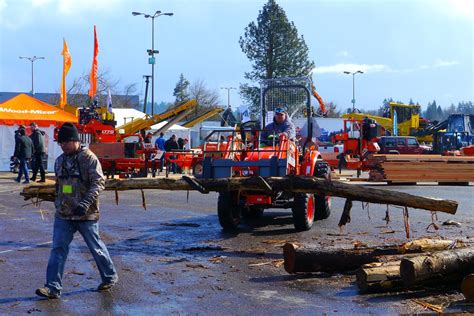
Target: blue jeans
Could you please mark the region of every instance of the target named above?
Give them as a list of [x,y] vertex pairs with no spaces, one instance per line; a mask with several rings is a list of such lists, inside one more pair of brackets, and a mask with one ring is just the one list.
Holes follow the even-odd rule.
[[29,174],[27,160],[24,158],[20,158],[19,161],[19,168],[17,180],[20,183],[23,173],[25,177],[25,181],[29,181]]
[[51,292],[60,293],[62,289],[62,280],[65,264],[69,250],[69,246],[74,236],[74,234],[77,230],[82,235],[90,251],[93,256],[101,276],[103,283],[118,282],[118,276],[116,270],[105,245],[100,238],[98,221],[93,221],[85,220],[81,221],[71,220],[66,220],[56,217],[54,222],[53,243],[47,269],[46,280],[45,286],[49,288]]

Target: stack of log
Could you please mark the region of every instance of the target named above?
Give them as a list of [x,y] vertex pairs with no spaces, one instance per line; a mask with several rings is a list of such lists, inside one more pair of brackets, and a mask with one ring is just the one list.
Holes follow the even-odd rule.
[[289,243],[285,244],[283,248],[285,270],[289,273],[299,273],[322,272],[330,273],[341,272],[355,272],[357,284],[361,292],[366,293],[399,291],[429,286],[438,286],[442,284],[462,284],[461,289],[467,300],[474,300],[474,258],[474,247],[469,247],[464,243],[457,241],[425,238],[412,241],[404,244],[372,248],[325,250],[299,246]]
[[462,156],[421,155],[373,155],[370,160],[369,164],[372,168],[369,172],[369,180],[374,181],[385,181],[393,183],[402,182],[427,182],[450,183],[461,183],[463,184],[474,181],[474,157]]

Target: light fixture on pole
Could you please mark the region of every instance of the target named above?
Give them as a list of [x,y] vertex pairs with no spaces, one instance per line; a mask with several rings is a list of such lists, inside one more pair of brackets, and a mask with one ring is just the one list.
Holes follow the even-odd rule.
[[162,13],[161,11],[157,11],[153,14],[147,14],[139,12],[132,12],[132,15],[135,16],[142,15],[146,18],[151,18],[152,24],[152,48],[147,50],[148,55],[150,56],[149,58],[149,62],[152,66],[152,73],[151,77],[152,81],[152,98],[151,115],[154,115],[154,71],[155,59],[154,55],[159,53],[159,51],[154,49],[154,19],[160,16],[164,15],[169,16],[173,16],[173,13]]
[[45,57],[39,57],[35,56],[31,57],[27,57],[19,56],[20,59],[26,59],[30,61],[31,63],[31,94],[34,95],[34,63],[36,60],[45,59]]
[[353,106],[352,111],[353,114],[355,111],[355,101],[356,103],[355,96],[355,75],[359,73],[362,74],[365,72],[359,70],[354,72],[344,71],[344,74],[352,74],[353,78],[353,96],[352,101],[351,101]]
[[230,90],[234,89],[234,90],[237,88],[233,87],[221,87],[221,89],[223,89],[227,90],[228,101],[227,105],[229,109],[230,106]]

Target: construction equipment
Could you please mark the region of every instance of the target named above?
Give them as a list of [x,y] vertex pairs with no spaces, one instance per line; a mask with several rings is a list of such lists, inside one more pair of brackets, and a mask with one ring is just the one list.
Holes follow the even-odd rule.
[[[243,124],[236,130],[230,130],[223,149],[211,150],[207,148],[203,151],[203,164],[202,179],[212,179],[234,177],[251,177],[256,178],[265,190],[264,194],[243,188],[237,191],[224,191],[219,193],[217,210],[220,223],[224,229],[236,229],[240,223],[242,216],[249,218],[262,216],[264,209],[270,208],[292,208],[295,230],[300,231],[310,230],[315,220],[321,220],[327,218],[330,213],[330,197],[316,194],[275,192],[263,177],[294,175],[314,176],[329,179],[330,169],[328,165],[321,160],[321,156],[314,144],[310,146],[309,141],[312,137],[312,117],[316,114],[310,103],[311,87],[311,82],[309,78],[286,78],[265,80],[261,82],[261,108],[262,112],[261,121],[250,121]],[[261,139],[263,129],[275,109],[283,105],[289,110],[302,108],[307,115],[308,135],[306,143],[300,146],[285,134],[271,134],[271,139]]]
[[[346,169],[358,170],[359,174],[361,170],[366,170],[366,165],[365,164],[369,155],[377,152],[381,149],[377,143],[378,137],[385,135],[385,129],[374,120],[369,118],[365,118],[361,120],[355,119],[348,119],[344,120],[344,132],[334,135],[334,143],[342,143],[344,146],[343,154],[345,156]],[[339,159],[335,160],[334,159],[328,161],[331,166],[335,168],[339,166]]]
[[[365,117],[376,121],[376,123],[380,125],[391,134],[395,136],[416,136],[417,133],[425,129],[427,124],[426,120],[420,117],[420,105],[408,105],[391,102],[389,103],[390,111],[390,117],[384,117],[361,113],[348,113],[341,116],[344,118],[348,118],[358,120],[363,120]],[[429,136],[418,136],[418,141],[431,142],[432,138]],[[397,135],[394,135],[394,119],[396,119]]]
[[474,144],[474,114],[453,114],[448,117],[448,119],[434,126],[433,128],[429,129],[429,132],[433,134],[433,153],[440,154],[454,154],[453,152],[460,150],[464,147],[470,146]]
[[215,108],[214,108],[206,110],[195,117],[194,118],[187,121],[182,124],[183,127],[190,128],[203,121],[214,116],[215,115],[220,113],[224,111],[224,109],[219,107]]
[[[113,121],[113,116],[104,116],[103,108],[98,107],[97,103],[92,103],[89,107],[85,107],[78,110],[79,116],[77,126],[82,142],[88,145],[91,150],[96,154],[100,161],[105,174],[112,177],[116,174],[120,174],[124,176],[146,176],[150,168],[154,170],[158,167],[157,162],[150,159],[150,155],[158,153],[153,144],[144,143],[142,133],[139,133],[164,120],[168,119],[171,123],[175,122],[194,109],[197,105],[196,100],[191,100],[179,104],[171,109],[159,114],[152,116],[146,115],[142,118],[137,119],[115,128],[115,121]],[[134,136],[139,141],[129,142],[125,142],[125,139]],[[167,124],[157,132],[162,132],[171,126],[172,124]]]
[[[152,116],[146,115],[142,118],[139,118],[131,121],[116,128],[116,135],[117,141],[123,140],[125,138],[135,134],[140,131],[148,129],[152,126],[170,118],[175,118],[181,115],[180,119],[191,112],[197,105],[197,100],[191,100],[183,102],[172,108],[161,113]],[[173,119],[173,123],[171,125],[177,121]]]

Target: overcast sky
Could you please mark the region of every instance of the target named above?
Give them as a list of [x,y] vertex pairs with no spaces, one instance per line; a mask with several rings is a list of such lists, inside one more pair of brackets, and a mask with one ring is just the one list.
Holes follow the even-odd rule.
[[[142,98],[145,90],[142,75],[151,73],[151,66],[147,64],[146,49],[151,48],[151,20],[131,15],[132,11],[152,13],[158,10],[175,13],[173,17],[161,16],[155,20],[155,48],[160,51],[155,68],[155,101],[173,101],[172,91],[181,73],[191,82],[202,79],[208,87],[219,91],[222,103],[227,104],[227,92],[220,87],[237,87],[244,81],[243,74],[251,69],[250,63],[240,49],[238,42],[249,22],[255,21],[266,0],[67,0],[0,0],[0,91],[27,92],[31,90],[31,64],[18,56],[43,56],[47,59],[35,62],[35,92],[59,92],[62,69],[62,39],[66,38],[72,58],[72,66],[67,79],[69,86],[77,76],[90,71],[93,49],[93,24],[97,26],[99,45],[99,69],[107,69],[122,85],[136,82]],[[443,106],[462,101],[473,101],[474,81],[473,59],[474,33],[474,0],[326,0],[277,0],[305,39],[316,66],[313,77],[317,90],[326,102],[334,101],[341,110],[350,107],[352,96],[352,77],[341,72],[360,70],[366,72],[355,77],[357,106],[368,109],[377,109],[385,98],[390,97],[407,103],[410,98],[424,106],[434,99]],[[231,102],[235,107],[242,104],[236,91],[231,90]]]

